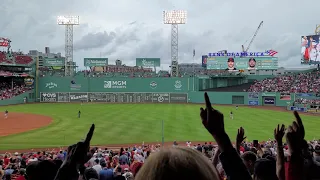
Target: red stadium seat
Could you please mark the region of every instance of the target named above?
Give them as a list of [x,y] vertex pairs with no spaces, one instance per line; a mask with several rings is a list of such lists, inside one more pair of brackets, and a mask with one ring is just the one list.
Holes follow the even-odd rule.
[[15,55],[16,64],[28,64],[32,62],[32,58],[30,56],[22,55],[17,55],[16,57]]

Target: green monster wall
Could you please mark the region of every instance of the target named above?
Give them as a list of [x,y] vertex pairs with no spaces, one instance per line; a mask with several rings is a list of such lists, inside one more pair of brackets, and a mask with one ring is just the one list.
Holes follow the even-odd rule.
[[[290,97],[286,98],[286,100],[282,98],[280,93],[260,93],[238,92],[207,92],[211,100],[212,98],[212,103],[217,104],[229,104],[250,105],[254,105],[275,106],[283,106],[285,107],[291,105],[294,100],[294,94],[290,94]],[[188,92],[189,102],[196,103],[204,103],[203,92]]]
[[[135,102],[143,98],[147,100],[143,102],[159,102],[157,99],[160,97],[166,99],[160,102],[177,102],[204,103],[203,96],[203,92],[199,92],[198,90],[203,88],[203,80],[195,78],[120,78],[95,77],[93,78],[78,76],[74,78],[45,77],[39,79],[38,90],[38,98],[43,101],[49,100],[55,102],[83,101],[112,102]],[[267,93],[233,92],[209,92],[209,95],[213,101],[214,104],[228,104],[251,105],[280,106],[290,106],[295,98],[295,94]],[[235,79],[233,84],[241,83],[241,79]],[[212,82],[217,83],[217,79],[212,79]],[[224,81],[220,77],[219,81]],[[150,97],[148,101],[146,97]],[[180,99],[179,102],[175,100]]]
[[39,92],[186,92],[193,91],[193,78],[120,78],[101,78],[97,77],[93,78],[85,77],[78,77],[72,78],[68,78],[50,77],[40,78],[39,86]]

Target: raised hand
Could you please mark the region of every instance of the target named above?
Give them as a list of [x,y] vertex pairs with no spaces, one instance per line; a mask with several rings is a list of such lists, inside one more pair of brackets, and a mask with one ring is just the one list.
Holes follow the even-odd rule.
[[238,130],[236,141],[236,142],[240,144],[241,143],[247,138],[245,137],[244,136],[245,132],[243,128],[244,127],[240,127]]
[[274,129],[274,137],[277,142],[277,143],[281,143],[282,145],[282,140],[285,134],[285,125],[283,124],[282,123],[281,128],[279,124],[278,124],[277,128]]
[[211,103],[207,93],[204,94],[204,96],[206,105],[206,109],[200,108],[200,115],[202,122],[202,123],[211,135],[215,138],[219,137],[219,135],[224,134],[225,134],[224,123],[224,118],[223,114],[216,110],[211,106]]
[[68,149],[67,155],[65,160],[58,171],[56,175],[55,180],[77,180],[79,179],[79,175],[78,170],[79,172],[79,167],[83,166],[92,156],[92,152],[89,151],[90,147],[90,142],[92,138],[94,132],[95,126],[93,123],[85,139],[81,141],[76,144],[69,146]]
[[294,115],[296,119],[296,124],[295,122],[296,126],[295,124],[296,127],[295,127],[300,135],[300,136],[303,140],[305,136],[305,130],[301,119],[297,111],[294,111]]
[[[299,152],[302,148],[302,140],[300,135],[302,135],[296,130],[296,126],[294,129],[294,127],[290,125],[289,127],[288,125],[286,136],[288,147],[289,150],[291,154],[294,152]],[[296,123],[292,123],[294,124]],[[295,126],[297,125],[293,125]]]
[[240,149],[241,143],[247,138],[245,137],[244,136],[245,132],[243,128],[241,126],[238,130],[237,136],[236,139],[236,149],[238,153],[240,153]]
[[94,132],[95,126],[93,123],[85,139],[81,141],[76,144],[72,145],[68,147],[67,159],[66,159],[68,163],[79,166],[84,164],[92,157],[92,153],[90,151],[90,142],[92,138]]
[[274,130],[274,137],[277,142],[277,155],[276,168],[277,176],[279,180],[285,180],[285,172],[284,159],[285,159],[284,155],[284,151],[282,145],[282,141],[283,137],[285,134],[285,125],[283,125],[282,123],[281,128],[279,124],[278,125]]

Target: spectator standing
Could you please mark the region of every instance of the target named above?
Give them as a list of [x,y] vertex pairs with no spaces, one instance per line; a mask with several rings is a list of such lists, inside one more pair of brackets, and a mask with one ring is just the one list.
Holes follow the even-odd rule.
[[95,164],[92,168],[95,170],[97,170],[95,171],[99,174],[102,169],[101,164],[100,166],[100,161],[97,157],[97,159],[95,159]]
[[320,145],[317,144],[314,149],[314,155],[315,161],[319,162],[320,164]]
[[113,180],[113,175],[114,177],[113,170],[111,167],[112,166],[108,166],[107,168],[107,164],[104,162],[101,163],[102,169],[99,173],[99,180]]

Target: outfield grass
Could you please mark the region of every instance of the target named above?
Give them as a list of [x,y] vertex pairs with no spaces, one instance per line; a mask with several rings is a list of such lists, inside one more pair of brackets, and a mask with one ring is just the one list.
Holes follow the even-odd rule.
[[[165,141],[184,141],[188,140],[193,141],[208,141],[212,140],[208,133],[203,127],[199,118],[199,111],[200,105],[188,104],[190,105],[174,104],[86,104],[82,105],[78,104],[30,104],[5,107],[10,112],[25,112],[50,116],[54,119],[53,123],[46,127],[39,129],[23,133],[0,138],[0,149],[2,150],[65,146],[73,143],[84,137],[92,123],[96,123],[96,129],[92,141],[92,145],[133,143],[150,142],[161,142],[161,121],[164,120],[164,127]],[[273,137],[273,130],[279,122],[288,125],[294,118],[291,112],[282,112],[244,107],[240,107],[237,111],[233,106],[214,106],[219,110],[225,114],[225,126],[230,138],[235,139],[238,128],[241,126],[245,128],[246,135],[249,141],[255,139],[262,140],[266,140]],[[306,139],[319,138],[318,127],[319,129],[319,117],[311,116],[301,115],[306,129]],[[231,109],[234,113],[234,120],[230,120],[229,115]],[[77,113],[80,109],[82,113],[81,118],[77,118]],[[4,107],[0,107],[0,112],[4,112]]]

